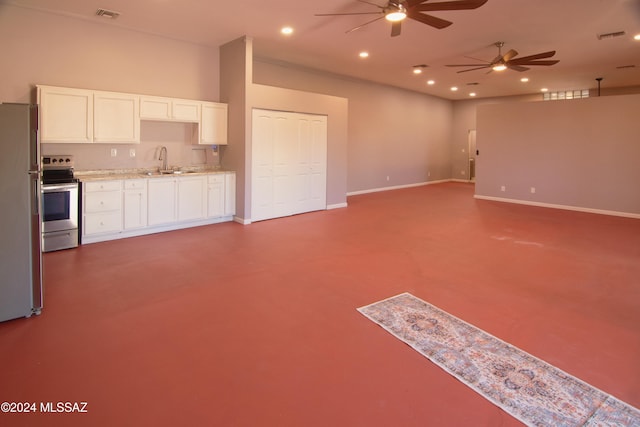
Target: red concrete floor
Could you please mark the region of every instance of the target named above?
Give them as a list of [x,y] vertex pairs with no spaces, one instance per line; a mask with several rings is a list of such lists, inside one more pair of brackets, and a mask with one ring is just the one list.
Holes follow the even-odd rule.
[[404,292],[409,292],[639,408],[640,402],[640,225],[639,220],[474,200],[472,184],[450,183],[350,197],[349,207],[245,225],[228,223],[91,245],[44,255],[46,307],[41,316],[0,323],[0,402],[70,402],[87,402],[86,413],[0,414],[0,426],[175,426],[516,426],[520,423],[358,313],[355,308]]

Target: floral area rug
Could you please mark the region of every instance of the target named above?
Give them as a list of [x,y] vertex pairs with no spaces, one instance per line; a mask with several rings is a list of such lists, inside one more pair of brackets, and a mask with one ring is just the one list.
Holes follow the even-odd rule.
[[640,411],[633,407],[609,395],[525,352],[463,321],[408,293],[399,295],[358,309],[361,313],[499,407],[527,425],[532,426],[640,426]]

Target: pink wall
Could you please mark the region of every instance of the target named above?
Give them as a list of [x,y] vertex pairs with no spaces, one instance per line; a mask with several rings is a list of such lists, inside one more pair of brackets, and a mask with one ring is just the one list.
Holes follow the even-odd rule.
[[[219,50],[122,29],[116,26],[62,16],[14,6],[0,5],[0,37],[3,57],[0,63],[0,102],[35,102],[35,85],[40,84],[215,101],[219,101]],[[43,149],[45,154],[76,154],[76,168],[81,169],[155,167],[158,163],[154,156],[157,145],[167,145],[170,159],[175,165],[190,165],[194,149],[203,148],[191,145],[191,125],[144,123],[141,129],[142,144],[127,145],[92,144],[88,146],[73,144],[47,144]],[[206,154],[209,163],[218,161],[209,150]],[[128,155],[129,147],[137,150],[135,159]],[[119,149],[116,157],[110,157],[110,148]]]
[[286,64],[275,63],[258,57],[254,62],[254,83],[332,95],[348,99],[347,191],[351,193],[450,178],[450,145],[452,102],[430,96],[395,88]]
[[480,197],[495,198],[528,203],[598,211],[640,218],[640,192],[637,187],[640,180],[640,121],[637,116],[640,109],[640,95],[620,95],[573,100],[482,105],[478,108],[477,123],[477,146],[480,151],[477,161],[476,195]]
[[0,99],[6,102],[29,102],[32,88],[35,84],[42,84],[167,96],[191,99],[218,101],[218,76],[219,60],[218,49],[214,49],[123,29],[115,26],[61,16],[13,6],[0,5],[0,37],[2,48]]

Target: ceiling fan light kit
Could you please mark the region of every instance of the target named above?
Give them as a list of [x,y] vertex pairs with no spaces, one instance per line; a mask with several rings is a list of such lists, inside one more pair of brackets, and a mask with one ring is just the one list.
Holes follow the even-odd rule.
[[385,10],[385,20],[392,22],[399,22],[405,19],[407,16],[406,8],[400,3],[395,4],[390,2],[388,6]]

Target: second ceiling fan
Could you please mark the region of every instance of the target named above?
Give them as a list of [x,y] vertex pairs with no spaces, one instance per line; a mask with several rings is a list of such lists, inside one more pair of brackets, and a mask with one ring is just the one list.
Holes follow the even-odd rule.
[[465,70],[457,71],[460,73],[483,69],[490,68],[489,72],[494,71],[501,71],[506,69],[510,69],[521,72],[529,70],[528,66],[548,66],[556,64],[560,60],[546,60],[546,58],[550,58],[555,55],[556,51],[549,51],[524,57],[516,58],[518,52],[513,49],[509,50],[506,54],[502,55],[501,50],[505,42],[497,42],[493,44],[499,49],[498,55],[491,61],[482,61],[486,64],[461,64],[445,65],[448,67],[473,67]]
[[407,18],[415,20],[427,25],[440,29],[447,27],[453,23],[451,22],[422,12],[477,9],[489,0],[457,0],[433,2],[429,2],[429,0],[391,0],[384,6],[379,5],[365,0],[358,0],[359,2],[368,4],[376,7],[381,10],[374,12],[341,13],[319,14],[315,16],[335,16],[358,15],[383,15],[347,31],[347,33],[354,31],[374,22],[384,18],[392,23],[391,37],[400,36],[402,21]]

